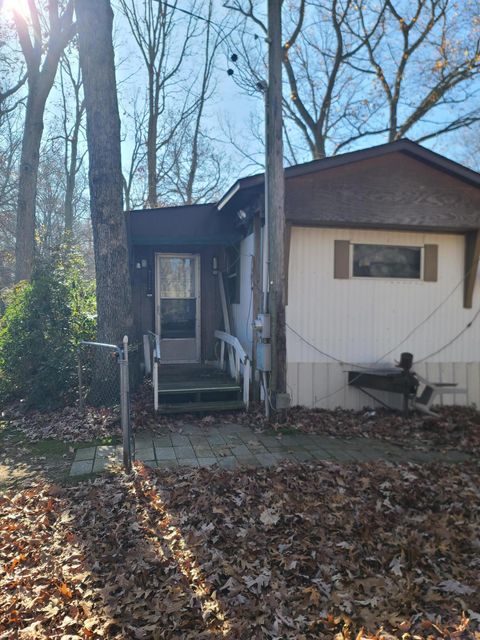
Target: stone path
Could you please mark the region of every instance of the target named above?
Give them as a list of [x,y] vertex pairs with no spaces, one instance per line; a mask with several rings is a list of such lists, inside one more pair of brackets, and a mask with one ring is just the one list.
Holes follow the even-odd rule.
[[[181,466],[202,467],[217,465],[223,468],[232,469],[242,466],[253,467],[274,465],[283,459],[298,461],[331,460],[340,462],[386,460],[393,462],[461,462],[468,459],[469,455],[456,451],[447,452],[408,450],[384,441],[367,438],[342,439],[328,436],[298,433],[280,436],[274,432],[255,433],[252,429],[244,426],[228,424],[200,428],[195,425],[185,425],[181,433],[170,433],[156,434],[140,433],[135,437],[136,458],[155,468],[173,468]],[[70,475],[75,476],[100,472],[122,462],[122,446],[101,446],[77,449]]]

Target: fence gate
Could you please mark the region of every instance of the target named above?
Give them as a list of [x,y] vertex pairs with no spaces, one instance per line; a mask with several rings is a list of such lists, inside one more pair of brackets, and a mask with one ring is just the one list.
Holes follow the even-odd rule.
[[131,472],[134,450],[134,444],[130,420],[129,366],[128,353],[128,337],[124,336],[122,347],[111,344],[83,341],[79,344],[78,355],[79,408],[83,413],[86,401],[97,406],[120,405],[123,448],[123,464],[126,471]]

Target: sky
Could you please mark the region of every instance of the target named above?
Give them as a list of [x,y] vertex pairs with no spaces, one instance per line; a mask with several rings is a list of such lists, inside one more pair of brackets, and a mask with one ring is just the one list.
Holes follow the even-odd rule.
[[[254,97],[246,94],[235,80],[240,72],[237,65],[228,59],[233,52],[241,57],[242,53],[231,44],[235,39],[235,33],[218,58],[216,66],[216,87],[212,97],[208,102],[205,120],[210,134],[217,144],[231,160],[233,168],[232,179],[261,170],[261,165],[249,162],[229,144],[227,128],[231,127],[232,134],[237,144],[261,163],[263,159],[263,99],[258,95]],[[123,147],[123,158],[125,166],[131,153],[132,143],[127,130],[128,116],[132,111],[132,104],[136,98],[140,99],[144,94],[146,86],[146,79],[143,65],[125,19],[116,6],[118,0],[112,0],[115,14],[114,24],[116,49],[117,74],[125,140]],[[467,133],[463,136],[445,137],[430,141],[425,145],[458,161],[464,161],[467,157],[465,153],[468,137]],[[216,0],[214,20],[216,24],[233,13],[223,7],[223,0]],[[383,136],[376,139],[371,137],[357,143],[356,148],[384,142]],[[54,117],[56,96],[54,91],[49,101],[49,114]],[[195,72],[197,62],[194,50],[188,61],[189,68]],[[251,133],[251,118],[256,120],[259,138],[255,138]],[[199,0],[196,12],[200,15],[205,15],[206,3]],[[266,44],[261,36],[256,45],[262,52],[266,52]],[[178,7],[182,8],[191,6],[188,0],[178,0]],[[226,73],[229,68],[235,70],[233,78]],[[17,6],[22,0],[7,0]],[[308,153],[305,148],[304,159],[308,159]],[[249,29],[257,33],[257,28],[253,26]],[[475,161],[472,153],[470,157]]]
[[[230,59],[231,53],[240,53],[232,44],[234,38],[228,38],[222,47],[215,66],[215,89],[207,104],[205,122],[211,135],[232,159],[233,165],[243,173],[248,173],[252,167],[228,144],[229,127],[239,144],[243,144],[256,153],[260,162],[262,162],[263,147],[249,133],[250,126],[249,121],[254,113],[257,119],[263,120],[264,114],[263,99],[259,96],[249,96],[240,88],[228,71],[230,69],[237,73],[235,64]],[[140,100],[147,85],[142,61],[138,54],[138,47],[130,35],[128,23],[119,10],[115,8],[114,28],[116,47],[117,77],[121,108],[132,113],[132,102],[136,97]],[[231,11],[223,8],[221,0],[216,0],[217,5],[214,19],[214,28],[226,18]],[[186,64],[187,76],[190,68],[195,74],[196,62],[195,50]],[[195,15],[206,15],[201,1]],[[186,7],[190,4],[181,0],[177,3],[180,8]],[[125,155],[131,149],[128,140],[124,147]],[[184,14],[178,12],[180,18],[185,18]],[[257,166],[254,170],[258,172],[261,168]],[[266,52],[266,42],[263,46]]]

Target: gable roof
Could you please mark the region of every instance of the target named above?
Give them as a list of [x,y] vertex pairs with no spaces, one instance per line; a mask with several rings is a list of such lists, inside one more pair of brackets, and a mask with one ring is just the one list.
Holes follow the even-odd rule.
[[[285,180],[346,165],[395,153],[403,153],[476,187],[480,187],[480,173],[479,173],[422,146],[408,139],[402,139],[397,141],[386,143],[368,148],[311,161],[285,168]],[[264,185],[264,173],[260,173],[237,180],[217,203],[217,210],[221,210],[229,204],[241,192],[255,191]]]

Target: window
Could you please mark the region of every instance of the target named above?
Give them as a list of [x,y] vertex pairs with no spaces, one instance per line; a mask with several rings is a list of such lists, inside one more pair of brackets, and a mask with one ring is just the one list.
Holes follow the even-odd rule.
[[421,279],[421,258],[422,251],[421,247],[411,247],[387,245],[353,244],[352,269],[352,276],[356,277]]
[[438,282],[438,245],[430,244],[415,247],[409,246],[370,244],[355,244],[347,240],[334,240],[334,261],[333,270],[335,279],[366,278],[381,278],[421,280],[428,282]]

